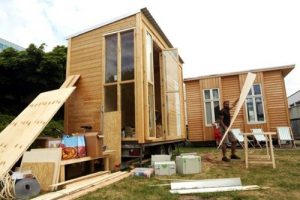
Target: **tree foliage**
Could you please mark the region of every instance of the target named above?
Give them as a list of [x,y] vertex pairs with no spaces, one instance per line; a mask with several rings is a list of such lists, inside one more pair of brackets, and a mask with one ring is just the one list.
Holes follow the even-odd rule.
[[30,44],[28,48],[23,51],[17,51],[11,48],[7,48],[0,53],[0,112],[8,114],[16,115],[22,111],[39,93],[50,90],[57,89],[63,82],[65,78],[65,71],[67,48],[64,46],[56,46],[51,52],[44,52],[45,43],[37,47],[33,44]]

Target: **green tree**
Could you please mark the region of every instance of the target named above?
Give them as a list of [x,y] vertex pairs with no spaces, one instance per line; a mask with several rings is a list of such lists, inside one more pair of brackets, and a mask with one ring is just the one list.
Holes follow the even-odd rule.
[[57,89],[63,82],[65,78],[65,71],[67,48],[64,46],[56,46],[51,52],[44,52],[45,43],[37,47],[33,44],[30,44],[26,50],[22,51],[17,51],[11,48],[6,49],[1,52],[0,53],[0,112],[8,114],[16,115],[22,111],[39,93],[50,90]]

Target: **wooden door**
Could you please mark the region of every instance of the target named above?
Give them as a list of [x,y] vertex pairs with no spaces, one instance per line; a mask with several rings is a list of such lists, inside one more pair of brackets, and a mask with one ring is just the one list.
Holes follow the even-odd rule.
[[180,99],[180,91],[179,70],[178,72],[179,64],[178,53],[177,49],[168,49],[162,51],[162,82],[163,87],[162,94],[163,109],[164,113],[164,130],[166,139],[174,139],[181,138],[182,132],[182,127],[181,119],[182,117]]

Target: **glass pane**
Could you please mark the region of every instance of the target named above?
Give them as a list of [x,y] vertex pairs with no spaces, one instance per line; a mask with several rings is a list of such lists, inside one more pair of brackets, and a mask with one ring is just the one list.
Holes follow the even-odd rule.
[[213,99],[219,99],[219,96],[218,89],[213,89]]
[[215,120],[219,119],[219,112],[220,110],[219,101],[214,101],[214,113],[215,119],[212,120],[217,121]]
[[247,98],[246,102],[247,106],[247,110],[248,120],[250,122],[255,122],[255,117],[253,103],[253,99],[251,98]]
[[117,85],[114,85],[110,86],[105,86],[105,112],[116,111],[117,111]]
[[254,93],[254,95],[257,95],[261,94],[261,90],[260,85],[253,85]]
[[181,135],[181,119],[180,104],[180,100],[179,93],[168,93],[167,96],[167,119],[168,135],[179,136]]
[[211,124],[212,123],[212,119],[211,106],[211,102],[206,102],[205,104],[206,116],[206,120],[207,124]]
[[125,134],[122,136],[131,138],[136,136],[135,131],[135,102],[134,87],[134,83],[131,83],[127,84],[122,84],[121,87],[121,100],[122,120],[122,131],[126,132],[125,133]]
[[210,99],[210,90],[206,90],[204,91],[205,97],[205,99],[208,100]]
[[147,75],[148,81],[153,82],[154,78],[153,80],[153,43],[151,35],[147,32],[146,35],[146,59]]
[[248,93],[248,96],[251,96],[252,94],[252,88],[251,88]]
[[179,90],[179,86],[178,84],[179,80],[178,73],[178,64],[177,57],[174,56],[175,53],[176,55],[177,49],[173,49],[171,50],[165,50],[163,51],[165,72],[166,80],[165,79],[166,83],[167,92],[176,92]]
[[260,97],[256,97],[258,98],[255,98],[256,109],[257,113],[257,120],[260,121],[264,121],[264,114],[263,105],[262,98]]
[[134,77],[134,36],[133,31],[128,31],[130,32],[125,32],[121,33],[121,76],[122,80],[132,80]]
[[155,137],[155,132],[154,128],[155,126],[154,122],[155,118],[154,99],[154,89],[153,85],[149,83],[148,86],[148,104],[149,108],[148,106],[149,112],[148,110],[149,114],[149,136],[151,137]]
[[106,43],[105,48],[105,81],[106,83],[115,82],[117,81],[117,34],[113,34],[115,35],[106,36],[105,39]]

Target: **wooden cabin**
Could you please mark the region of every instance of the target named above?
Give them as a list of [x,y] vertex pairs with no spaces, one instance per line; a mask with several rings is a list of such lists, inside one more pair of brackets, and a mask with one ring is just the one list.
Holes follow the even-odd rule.
[[[216,121],[218,112],[223,106],[223,101],[229,100],[231,105],[239,96],[248,72],[252,72],[256,74],[256,79],[248,95],[244,105],[240,111],[233,125],[233,128],[240,128],[243,132],[248,132],[253,128],[261,128],[265,131],[276,131],[276,127],[281,126],[290,126],[290,123],[284,78],[294,67],[294,64],[288,66],[284,66],[231,73],[203,76],[192,78],[188,78],[184,80],[186,91],[187,117],[188,125],[188,140],[196,142],[211,141],[215,141],[213,130],[212,123]],[[234,109],[231,110],[233,116]]]
[[72,35],[68,39],[67,76],[74,75],[80,75],[75,91],[66,104],[65,109],[65,132],[70,133],[82,132],[81,126],[91,126],[91,131],[100,131],[104,136],[104,143],[108,149],[115,150],[116,165],[121,161],[121,143],[128,142],[132,144],[147,144],[168,141],[181,141],[186,138],[183,100],[183,81],[182,68],[183,62],[179,55],[148,10],[145,8],[138,11]]

